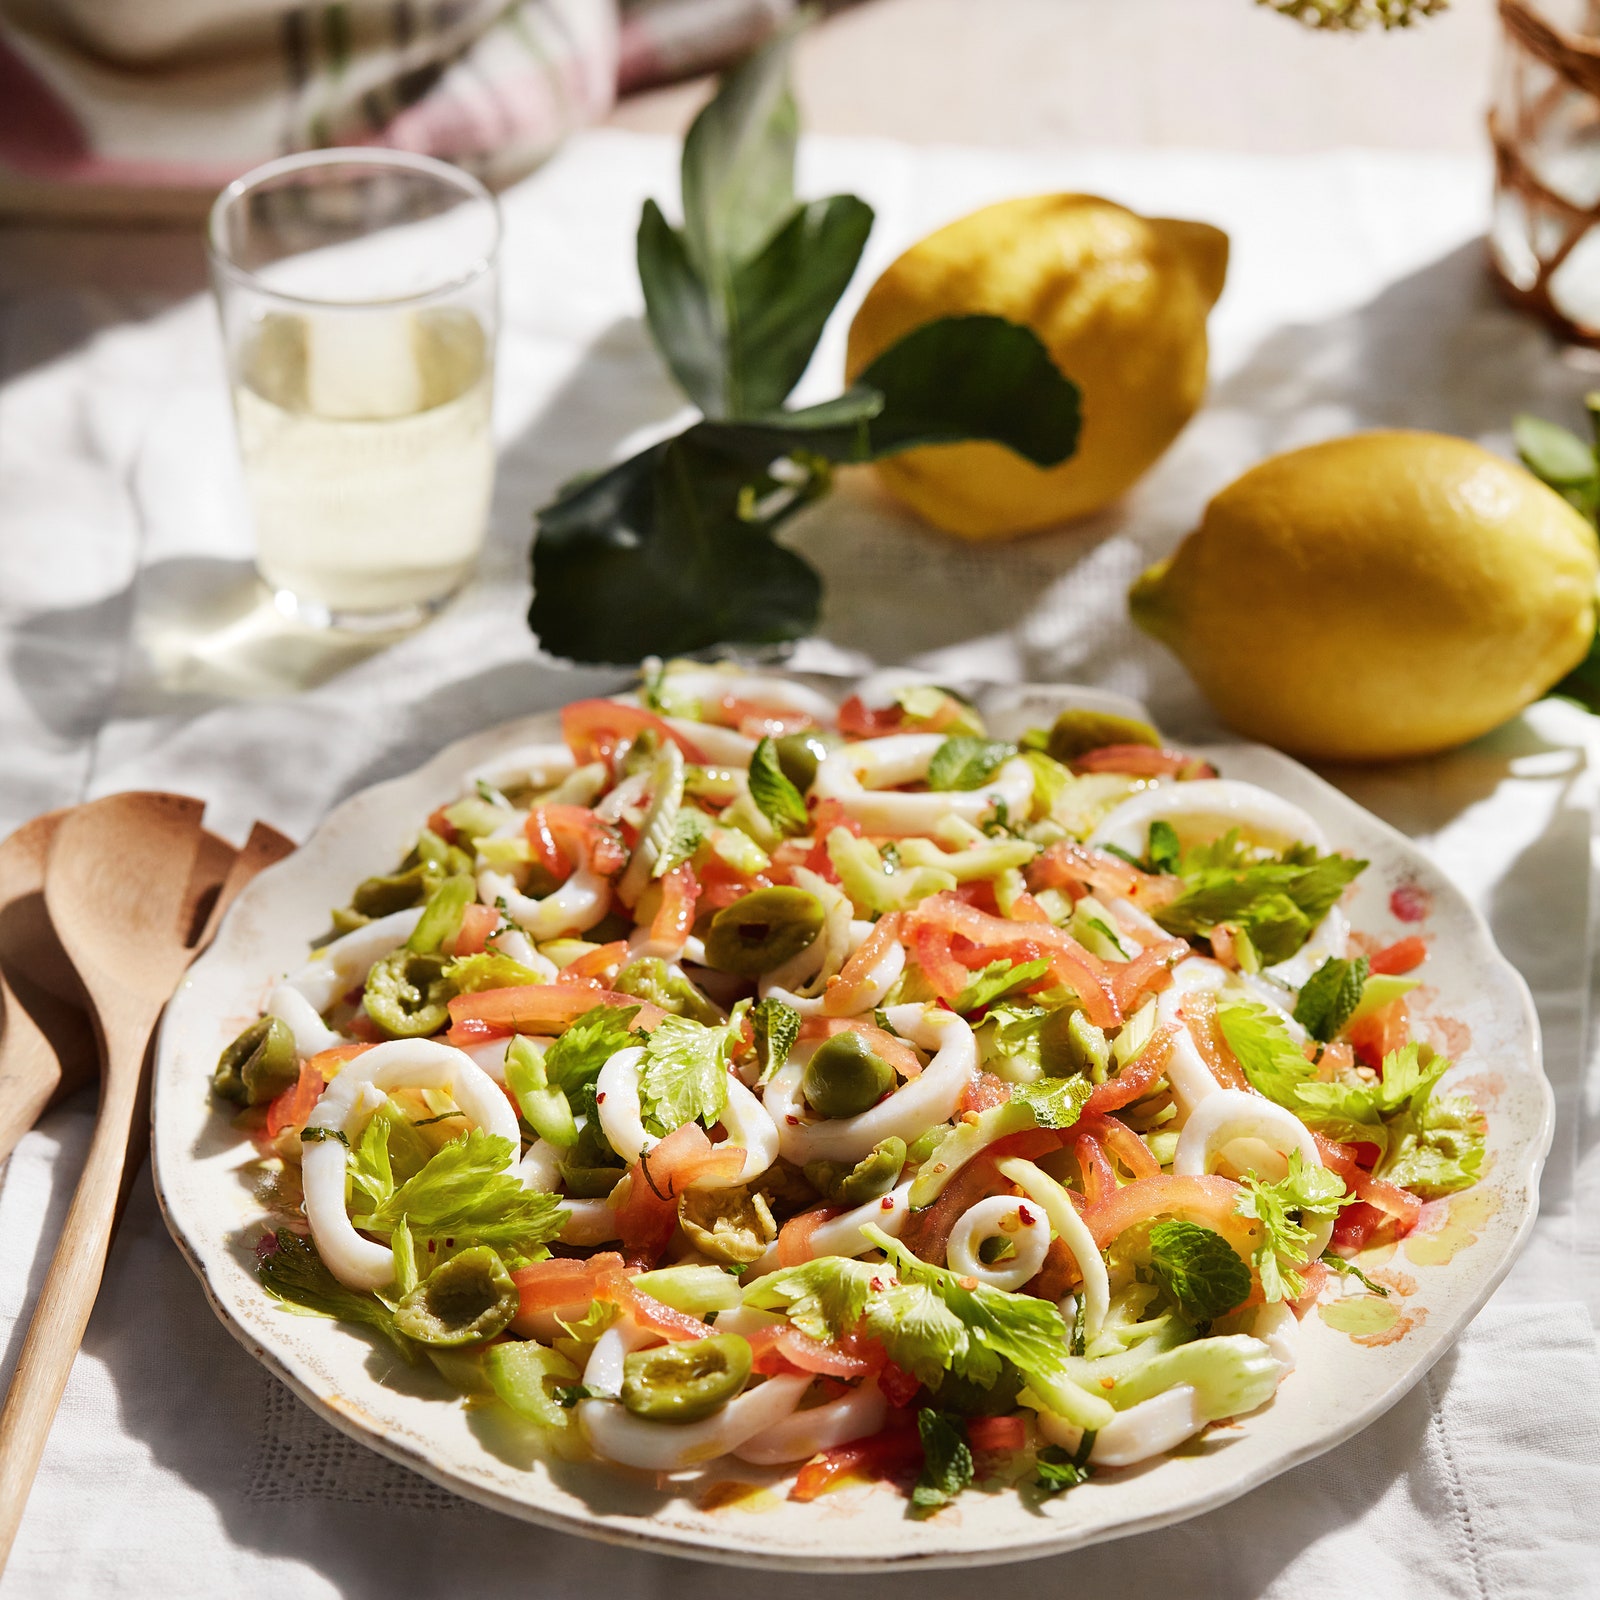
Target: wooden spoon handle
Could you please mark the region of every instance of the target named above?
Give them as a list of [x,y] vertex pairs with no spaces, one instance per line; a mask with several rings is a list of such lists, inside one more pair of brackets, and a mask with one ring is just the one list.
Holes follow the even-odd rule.
[[[106,1036],[109,1059],[96,1126],[78,1186],[27,1333],[0,1419],[0,1571],[5,1566],[42,1452],[99,1289],[124,1184],[130,1128],[144,1094],[144,1058],[158,1013],[120,1017]],[[133,1060],[116,1060],[124,1052],[135,1053]]]

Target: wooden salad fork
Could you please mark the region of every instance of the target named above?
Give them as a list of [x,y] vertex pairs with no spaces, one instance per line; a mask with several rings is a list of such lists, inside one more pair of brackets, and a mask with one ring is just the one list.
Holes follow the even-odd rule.
[[63,948],[76,967],[93,1007],[103,1066],[98,1116],[87,1159],[28,1331],[0,1420],[0,1570],[9,1554],[42,1451],[98,1291],[117,1214],[130,1180],[130,1134],[148,1097],[147,1053],[156,1023],[190,960],[197,929],[196,866],[202,864],[202,801],[171,794],[123,792],[80,806],[58,822],[46,867],[45,900]]

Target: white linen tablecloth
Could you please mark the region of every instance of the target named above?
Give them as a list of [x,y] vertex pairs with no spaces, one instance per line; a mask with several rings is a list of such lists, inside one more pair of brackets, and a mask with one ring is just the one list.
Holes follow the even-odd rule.
[[[302,838],[335,801],[475,728],[612,684],[616,677],[542,661],[525,629],[529,513],[556,485],[680,406],[641,328],[631,240],[642,198],[673,195],[675,148],[663,140],[588,134],[509,196],[498,419],[502,451],[492,534],[478,581],[436,623],[381,655],[316,648],[247,612],[249,548],[213,319],[206,303],[35,289],[0,302],[0,825],[116,787],[171,786],[206,796],[213,824],[236,837],[258,816]],[[1592,376],[1491,296],[1480,266],[1488,171],[1471,160],[1347,154],[1312,159],[1096,152],[1021,155],[817,140],[803,150],[803,193],[854,189],[879,209],[857,295],[911,238],[990,199],[1048,187],[1094,190],[1144,210],[1218,222],[1234,236],[1230,284],[1213,317],[1214,387],[1206,409],[1126,504],[1078,528],[995,551],[950,543],[896,512],[857,474],[793,536],[830,583],[822,634],[798,659],[820,667],[912,659],[954,676],[1090,681],[1143,697],[1177,737],[1220,734],[1176,663],[1131,631],[1121,597],[1129,579],[1191,526],[1208,495],[1264,453],[1360,426],[1407,424],[1466,434],[1504,449],[1514,410],[1570,416]],[[1600,1367],[1590,1315],[1600,1304],[1598,1071],[1591,1026],[1595,721],[1549,703],[1451,758],[1332,779],[1420,842],[1471,894],[1536,993],[1559,1116],[1534,1241],[1488,1309],[1411,1395],[1354,1441],[1224,1509],[1171,1530],[1005,1571],[1017,1594],[1387,1597],[1550,1597],[1600,1594]],[[0,1600],[115,1595],[678,1594],[810,1596],[818,1584],[624,1552],[536,1530],[465,1504],[332,1432],[263,1372],[219,1326],[159,1221],[146,1175],[138,1187],[30,1503]],[[7,1376],[89,1133],[90,1105],[56,1112],[20,1145],[0,1185],[0,1328]],[[822,1580],[836,1594],[958,1595],[971,1576]],[[801,394],[811,399],[837,388],[844,319],[838,319]]]

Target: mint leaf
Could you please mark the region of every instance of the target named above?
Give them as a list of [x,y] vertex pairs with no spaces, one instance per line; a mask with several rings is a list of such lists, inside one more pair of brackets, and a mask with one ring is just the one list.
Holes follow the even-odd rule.
[[769,997],[758,1002],[748,1013],[752,1024],[755,1048],[761,1067],[758,1086],[766,1084],[782,1068],[799,1037],[802,1024],[800,1013],[785,1002]]
[[917,1423],[923,1449],[923,1466],[911,1495],[913,1506],[929,1509],[947,1504],[973,1481],[974,1465],[964,1426],[960,1419],[927,1407],[918,1412]]
[[1064,1129],[1076,1123],[1095,1086],[1088,1077],[1077,1075],[1063,1078],[1042,1078],[1025,1085],[1013,1085],[1010,1098],[1013,1103],[1026,1105],[1033,1114],[1036,1125],[1041,1128]]
[[354,1219],[367,1231],[388,1234],[405,1223],[417,1237],[452,1240],[454,1246],[488,1245],[503,1256],[533,1257],[545,1243],[558,1236],[567,1216],[555,1194],[530,1192],[507,1169],[514,1152],[509,1141],[475,1128],[441,1148],[425,1166],[365,1215]]
[[1182,1220],[1165,1220],[1150,1228],[1151,1270],[1172,1295],[1187,1318],[1197,1324],[1208,1323],[1234,1309],[1249,1296],[1252,1280],[1248,1265],[1222,1236],[1210,1228]]
[[1092,1474],[1088,1462],[1096,1436],[1095,1432],[1084,1430],[1076,1453],[1070,1454],[1060,1446],[1048,1445],[1037,1451],[1035,1484],[1047,1495],[1060,1494],[1087,1481]]
[[1304,1281],[1294,1269],[1307,1263],[1310,1231],[1303,1223],[1307,1220],[1327,1220],[1355,1198],[1346,1194],[1342,1180],[1326,1167],[1308,1165],[1298,1149],[1290,1154],[1288,1175],[1278,1183],[1268,1185],[1252,1174],[1245,1174],[1235,1208],[1238,1214],[1258,1220],[1264,1235],[1253,1257],[1267,1303],[1298,1299],[1305,1291]]
[[1312,1037],[1324,1043],[1332,1041],[1349,1020],[1359,1004],[1369,970],[1368,957],[1360,955],[1348,960],[1330,957],[1308,979],[1297,997],[1293,1015]]
[[1151,823],[1149,830],[1146,857],[1151,872],[1165,874],[1176,874],[1180,869],[1181,852],[1176,831],[1169,822],[1159,819]]
[[713,1125],[726,1107],[729,1030],[724,1027],[709,1027],[680,1016],[666,1015],[649,1034],[639,1076],[641,1094],[647,1108],[647,1125],[663,1137],[691,1120]]
[[927,768],[926,781],[929,789],[937,791],[971,791],[979,789],[992,778],[1002,764],[1017,753],[1017,747],[1011,743],[964,735],[955,735],[946,739],[935,752]]
[[346,1322],[364,1324],[378,1330],[411,1360],[412,1348],[395,1327],[393,1316],[375,1297],[352,1290],[335,1278],[321,1259],[312,1240],[286,1229],[276,1230],[276,1250],[260,1256],[256,1273],[265,1291],[276,1299],[313,1313]]
[[1284,1024],[1266,1007],[1244,1001],[1217,1006],[1217,1023],[1252,1087],[1276,1103],[1299,1113],[1302,1105],[1298,1091],[1314,1077],[1316,1069],[1305,1056]]
[[750,759],[748,773],[751,798],[762,813],[780,833],[794,835],[806,832],[809,827],[809,817],[804,800],[795,784],[781,771],[774,741],[769,736],[759,741]]
[[986,1007],[1043,976],[1049,969],[1049,963],[1042,959],[1015,964],[1003,959],[990,964],[972,978],[952,1003],[952,1010],[965,1015]]

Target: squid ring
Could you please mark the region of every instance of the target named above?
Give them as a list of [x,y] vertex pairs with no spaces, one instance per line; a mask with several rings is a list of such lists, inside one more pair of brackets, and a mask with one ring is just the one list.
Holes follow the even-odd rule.
[[834,799],[871,834],[902,836],[932,832],[942,820],[954,814],[973,824],[982,821],[1002,800],[1013,815],[1025,815],[1034,794],[1033,768],[1019,755],[1003,763],[992,779],[978,791],[911,794],[883,791],[925,778],[934,755],[946,740],[940,734],[903,734],[851,743],[830,753],[821,764],[811,790],[816,797]]
[[[982,1199],[962,1213],[953,1226],[946,1246],[949,1269],[998,1289],[1016,1292],[1043,1268],[1051,1239],[1051,1227],[1039,1204],[1001,1194]],[[992,1238],[1012,1244],[1014,1254],[991,1265],[982,1259],[981,1246]]]

